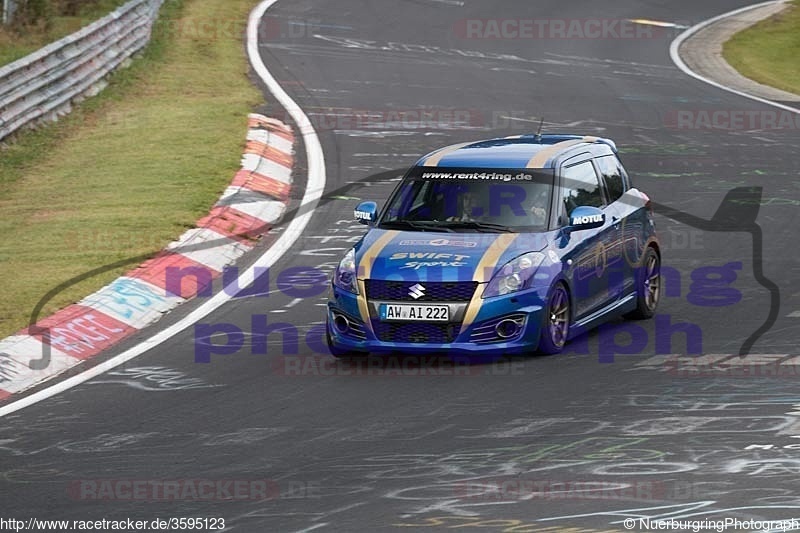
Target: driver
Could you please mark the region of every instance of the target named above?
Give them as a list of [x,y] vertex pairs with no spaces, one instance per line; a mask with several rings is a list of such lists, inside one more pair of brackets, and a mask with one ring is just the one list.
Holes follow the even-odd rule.
[[539,205],[535,205],[530,208],[530,220],[533,225],[540,226],[545,225],[546,221],[547,212],[545,208]]
[[536,193],[531,194],[532,198],[528,206],[527,211],[529,215],[530,225],[542,226],[547,223],[547,209],[546,207],[549,200],[549,192],[543,188]]
[[481,204],[479,195],[473,189],[466,189],[458,194],[457,207],[457,214],[446,219],[448,221],[475,221],[486,215],[485,209]]

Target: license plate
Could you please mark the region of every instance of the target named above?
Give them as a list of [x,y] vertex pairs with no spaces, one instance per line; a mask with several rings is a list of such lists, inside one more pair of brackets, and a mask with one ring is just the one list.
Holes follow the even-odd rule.
[[449,306],[425,305],[409,305],[381,304],[379,310],[381,321],[428,321],[445,322],[449,321]]

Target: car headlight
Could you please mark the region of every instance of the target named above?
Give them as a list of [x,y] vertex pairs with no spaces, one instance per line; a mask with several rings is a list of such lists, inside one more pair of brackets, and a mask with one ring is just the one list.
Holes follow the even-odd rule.
[[518,257],[508,262],[500,269],[496,271],[485,290],[483,294],[483,298],[503,295],[519,291],[529,287],[537,269],[545,259],[545,255],[539,252],[531,252]]
[[358,294],[358,289],[356,272],[355,251],[351,248],[342,259],[334,272],[333,283],[336,287],[354,294]]

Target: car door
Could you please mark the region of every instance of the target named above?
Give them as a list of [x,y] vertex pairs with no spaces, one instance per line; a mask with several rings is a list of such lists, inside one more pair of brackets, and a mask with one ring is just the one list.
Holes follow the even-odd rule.
[[632,216],[642,209],[641,198],[625,196],[625,192],[631,187],[627,172],[616,155],[610,154],[595,158],[595,162],[604,184],[609,205],[606,209],[612,221],[615,235],[614,242],[613,260],[609,255],[609,282],[612,292],[616,292],[620,299],[635,290],[635,267],[639,257],[642,244],[639,237],[642,233],[643,218]]
[[[614,232],[612,219],[607,214],[605,224],[600,228],[570,231],[558,244],[564,248],[560,254],[564,260],[567,274],[571,281],[575,311],[575,319],[578,320],[600,309],[610,301],[608,269],[608,249],[613,246]],[[574,158],[566,161],[560,168],[560,186],[561,198],[560,205],[562,225],[569,225],[569,214],[578,206],[589,206],[604,209],[608,207],[601,181],[590,157],[583,156],[582,160]]]
[[611,154],[593,158],[599,175],[600,175],[605,197],[608,204],[604,209],[607,217],[610,221],[610,227],[604,238],[606,246],[609,300],[614,301],[622,298],[632,286],[633,268],[625,259],[625,218],[630,211],[622,197],[627,188],[624,169],[616,156]]

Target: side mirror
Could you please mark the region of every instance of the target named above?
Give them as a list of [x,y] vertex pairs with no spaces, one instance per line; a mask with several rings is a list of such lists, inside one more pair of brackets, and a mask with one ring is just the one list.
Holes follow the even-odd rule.
[[377,220],[378,209],[376,203],[371,201],[365,201],[358,204],[354,211],[354,216],[357,221],[368,226]]
[[590,229],[602,227],[606,221],[605,213],[599,208],[587,206],[579,206],[573,210],[570,216],[570,222],[568,228],[570,231],[574,231]]

